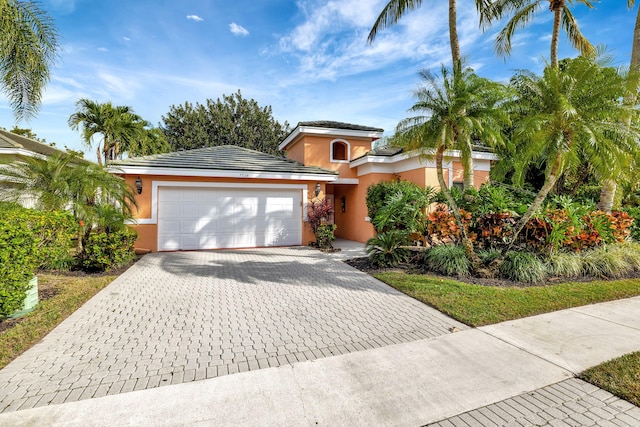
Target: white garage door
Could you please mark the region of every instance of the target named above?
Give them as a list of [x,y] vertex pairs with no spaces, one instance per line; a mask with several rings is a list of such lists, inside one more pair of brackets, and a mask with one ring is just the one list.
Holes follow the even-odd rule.
[[301,190],[272,189],[160,187],[158,191],[158,247],[159,251],[229,248],[300,245],[302,240],[302,221]]

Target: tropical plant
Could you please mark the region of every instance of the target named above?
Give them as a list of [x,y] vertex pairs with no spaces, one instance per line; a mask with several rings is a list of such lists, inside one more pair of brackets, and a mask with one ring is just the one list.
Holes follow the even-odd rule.
[[547,270],[545,264],[533,253],[526,251],[510,251],[506,253],[505,262],[501,265],[500,270],[501,275],[506,278],[515,281],[526,283],[539,283],[545,280],[547,276]]
[[0,86],[8,98],[16,118],[20,120],[34,116],[37,112],[40,105],[43,90],[50,77],[50,70],[56,59],[59,46],[58,35],[52,18],[41,8],[39,3],[30,1],[10,0],[0,0],[0,58]]
[[396,129],[395,142],[410,149],[420,150],[425,156],[435,158],[438,182],[443,193],[462,232],[462,242],[475,268],[480,266],[479,260],[473,251],[473,247],[465,231],[459,209],[448,188],[444,175],[443,162],[445,151],[452,149],[459,149],[463,157],[471,155],[470,142],[474,135],[492,146],[503,142],[502,129],[509,119],[505,109],[499,107],[506,98],[507,92],[504,86],[478,76],[468,67],[452,75],[450,70],[443,66],[441,79],[427,70],[420,72],[426,84],[415,93],[419,101],[409,110],[415,112],[422,112],[426,115],[409,118],[400,122]]
[[136,139],[143,139],[148,136],[144,133],[144,127],[148,124],[140,116],[134,113],[132,108],[127,106],[115,106],[108,102],[101,104],[83,97],[76,104],[77,111],[69,117],[68,123],[71,128],[80,131],[87,146],[91,147],[94,136],[100,135],[102,139],[97,145],[96,151],[98,162],[101,166],[103,157],[105,165],[109,160],[115,160],[131,147],[137,147]]
[[398,230],[392,230],[387,232],[377,234],[376,237],[369,239],[366,244],[366,251],[372,264],[379,267],[392,267],[406,261],[410,255],[410,250],[405,247],[408,243],[408,238],[405,232]]
[[332,243],[335,239],[335,231],[337,227],[335,224],[320,224],[317,228],[315,233],[316,239],[316,244],[318,248],[325,249],[332,249]]
[[[617,180],[613,177],[608,177],[603,180],[598,205],[598,209],[609,213],[613,207],[618,185]],[[640,73],[640,7],[637,13],[636,22],[634,28],[631,59],[630,62],[630,70],[632,74],[636,74]],[[637,99],[637,95],[639,84],[638,79],[630,80],[630,86],[623,99],[623,103],[630,106],[636,105]],[[635,178],[637,175],[637,159],[633,159],[636,160],[626,169],[631,177]],[[627,0],[628,7],[631,8],[635,5],[635,0]],[[631,117],[625,117],[625,122],[630,125]]]
[[[25,194],[29,194],[39,208],[47,210],[68,209],[80,225],[78,233],[78,251],[82,252],[84,245],[94,228],[105,221],[100,215],[107,212],[112,219],[114,209],[121,213],[116,222],[130,217],[132,207],[136,206],[134,191],[124,180],[96,164],[80,160],[72,156],[58,155],[43,159],[39,158],[29,158],[22,162],[0,165],[0,186],[3,190],[0,194],[7,199],[18,200]],[[104,204],[112,205],[111,209],[105,211]]]
[[569,41],[575,49],[579,50],[583,55],[593,52],[594,48],[580,31],[578,24],[569,6],[575,3],[583,4],[589,8],[593,8],[594,0],[495,0],[482,9],[482,16],[488,22],[508,16],[510,17],[505,26],[498,34],[496,38],[496,50],[499,55],[509,55],[512,47],[512,39],[517,29],[523,28],[532,21],[538,12],[547,8],[553,15],[550,52],[551,67],[558,68],[558,52],[560,29],[564,29]]
[[602,73],[603,66],[608,65],[608,58],[584,55],[565,63],[563,68],[547,67],[541,77],[528,72],[519,72],[512,80],[512,85],[518,94],[518,104],[522,113],[513,131],[513,140],[518,147],[519,154],[515,165],[516,171],[514,178],[515,182],[521,184],[527,166],[544,156],[547,162],[544,183],[531,204],[514,229],[513,237],[507,249],[513,244],[529,220],[539,208],[564,171],[579,159],[579,152],[599,170],[613,170],[625,164],[629,154],[639,151],[636,142],[640,134],[636,124],[627,127],[618,119],[627,114],[635,116],[637,112],[618,101],[625,93],[625,77],[619,73]]
[[86,249],[79,258],[83,267],[88,270],[93,271],[102,271],[117,267],[124,265],[136,257],[133,246],[138,234],[133,230],[126,227],[118,231],[108,232],[101,230],[94,233],[90,236],[86,243]]
[[465,253],[464,247],[457,245],[440,245],[433,247],[426,251],[423,257],[423,262],[428,269],[449,276],[469,276],[471,265]]
[[425,224],[425,210],[433,200],[435,193],[435,189],[431,187],[424,189],[417,185],[408,181],[385,181],[372,185],[367,190],[367,203],[369,216],[377,232],[382,232],[394,229],[404,230],[410,233],[418,232],[423,233]]
[[[382,30],[394,26],[408,12],[416,9],[422,5],[422,0],[390,0],[383,9],[372,27],[368,36],[368,42],[372,44],[377,35]],[[458,34],[457,29],[457,0],[448,0],[448,22],[451,56],[454,78],[461,74],[465,73],[461,54]],[[472,151],[471,139],[461,141],[461,144],[465,144],[465,148],[462,153],[464,180],[464,188],[468,189],[474,186]],[[479,16],[481,25],[488,24],[491,16],[487,15],[488,9],[488,0],[474,0],[476,8],[480,12]]]

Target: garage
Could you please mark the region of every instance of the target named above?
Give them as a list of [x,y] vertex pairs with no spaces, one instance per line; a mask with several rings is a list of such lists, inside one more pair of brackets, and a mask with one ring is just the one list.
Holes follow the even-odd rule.
[[300,245],[302,241],[302,191],[285,189],[229,188],[221,187],[209,188],[197,187],[158,187],[158,250],[163,251],[277,246]]
[[244,248],[300,245],[315,239],[310,229],[304,225],[307,203],[324,191],[326,183],[337,181],[338,175],[336,171],[314,166],[306,166],[296,161],[235,146],[217,146],[127,159],[110,162],[109,169],[129,183],[136,194],[131,219],[127,222],[139,234],[134,246],[142,252]]

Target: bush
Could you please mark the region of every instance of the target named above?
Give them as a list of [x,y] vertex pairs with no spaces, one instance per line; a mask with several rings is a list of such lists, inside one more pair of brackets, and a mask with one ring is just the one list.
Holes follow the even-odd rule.
[[636,241],[640,241],[640,207],[631,207],[626,209],[626,211],[633,220],[633,222],[629,229],[631,238]]
[[[444,205],[438,205],[434,211],[430,212],[427,216],[426,234],[430,241],[437,245],[441,243],[454,243],[460,241],[461,237],[461,230],[452,212]],[[463,224],[466,226],[471,222],[471,214],[461,209],[460,213]],[[470,239],[474,240],[475,236],[470,235]]]
[[547,270],[545,265],[536,255],[530,252],[520,251],[508,251],[505,256],[505,260],[500,269],[501,274],[506,278],[515,281],[527,283],[539,283],[545,280],[547,276]]
[[582,253],[583,271],[585,275],[598,278],[604,277],[609,278],[618,278],[640,270],[640,245],[633,243],[622,243],[604,246],[587,252]]
[[435,246],[428,250],[423,258],[426,265],[430,270],[446,275],[451,276],[455,275],[460,276],[468,276],[470,273],[470,263],[466,256],[465,251],[463,246],[455,245],[442,245]]
[[407,235],[403,232],[398,230],[393,230],[384,233],[380,233],[375,237],[368,240],[366,244],[366,250],[371,263],[375,266],[382,267],[392,267],[397,265],[402,262],[406,261],[410,255],[410,250],[402,246],[407,245],[408,241]]
[[26,296],[28,283],[34,275],[38,262],[37,240],[33,231],[25,220],[24,216],[26,209],[6,210],[0,218],[0,317],[7,316],[20,309]]
[[553,253],[548,256],[545,264],[550,275],[572,278],[582,276],[584,273],[582,257],[578,254],[574,253],[565,253],[562,252],[558,253]]
[[336,224],[320,224],[316,230],[316,243],[318,248],[325,249],[329,249],[332,247],[332,243],[335,239],[334,233],[336,229]]
[[419,186],[408,181],[384,181],[373,185],[368,188],[366,201],[368,209],[368,214],[377,232],[382,232],[393,230],[404,230],[410,233],[415,232],[424,232],[425,209],[431,202],[436,191],[430,187],[424,189]]
[[102,271],[121,266],[132,260],[136,256],[133,247],[134,243],[137,237],[137,233],[128,227],[121,230],[109,233],[102,231],[95,231],[89,237],[84,249],[83,257],[80,264],[86,269],[92,271]]

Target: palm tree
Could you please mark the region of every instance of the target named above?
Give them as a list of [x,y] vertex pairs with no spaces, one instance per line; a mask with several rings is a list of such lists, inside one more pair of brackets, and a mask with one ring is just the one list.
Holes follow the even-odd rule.
[[509,55],[511,51],[511,40],[516,30],[525,26],[530,23],[539,11],[546,7],[554,14],[550,52],[551,67],[558,67],[558,52],[560,28],[564,29],[572,46],[577,49],[583,54],[593,52],[593,47],[580,31],[578,24],[569,7],[575,2],[583,4],[589,8],[593,8],[593,0],[495,0],[482,9],[481,15],[486,22],[499,19],[505,16],[512,16],[504,27],[498,34],[496,40],[496,50],[499,55]]
[[[612,178],[607,178],[602,181],[602,186],[600,194],[600,199],[598,203],[598,209],[607,212],[611,212],[618,184],[616,180]],[[640,7],[637,13],[633,36],[632,50],[630,66],[631,75],[640,73]],[[630,88],[623,102],[628,105],[633,105],[636,103],[638,86],[636,78],[635,87]],[[635,0],[628,0],[628,7],[631,8],[635,5]],[[630,117],[628,117],[626,123],[629,124]],[[630,169],[631,174],[634,175],[636,174]]]
[[[68,209],[82,226],[79,230],[78,241],[78,251],[82,251],[84,245],[95,225],[105,225],[106,213],[117,222],[110,227],[121,225],[123,219],[131,218],[132,207],[136,206],[134,190],[122,179],[110,173],[104,167],[67,155],[55,155],[48,158],[29,158],[24,161],[0,165],[0,194],[4,200],[17,201],[27,194],[34,199],[37,207],[44,210],[55,210]],[[118,212],[119,216],[114,215],[114,211]],[[106,209],[105,204],[112,207]]]
[[[416,9],[422,5],[422,0],[390,0],[380,14],[372,27],[368,36],[368,43],[373,43],[379,31],[394,26],[408,12]],[[454,75],[463,69],[462,58],[460,51],[459,39],[457,29],[457,0],[448,0],[448,23],[451,54]],[[463,165],[464,173],[464,188],[469,189],[474,187],[473,171],[473,160],[469,155]],[[480,21],[483,25],[486,21],[484,12],[487,8],[487,0],[475,0],[476,7],[480,13]],[[464,149],[470,153],[472,149],[470,144]]]
[[630,154],[638,153],[637,141],[640,133],[636,120],[631,120],[629,127],[621,121],[621,117],[637,117],[638,112],[630,106],[619,102],[627,89],[625,78],[621,73],[602,68],[609,65],[610,58],[601,58],[595,55],[585,55],[565,62],[562,67],[548,66],[541,77],[528,72],[519,72],[511,81],[518,94],[517,103],[522,113],[513,133],[513,140],[518,146],[515,180],[522,183],[523,173],[527,166],[541,157],[546,157],[546,167],[544,184],[526,213],[522,216],[514,229],[512,239],[505,251],[510,248],[530,218],[540,207],[548,194],[564,171],[579,162],[582,156],[598,171],[618,171],[627,162]]
[[471,158],[470,148],[472,137],[478,137],[494,146],[503,143],[502,130],[509,120],[507,112],[501,105],[508,96],[506,89],[503,85],[477,76],[470,67],[454,72],[442,65],[441,78],[426,70],[420,73],[426,84],[415,93],[418,101],[409,111],[422,112],[427,114],[402,120],[397,127],[393,141],[410,149],[419,149],[426,156],[435,158],[438,182],[462,231],[463,241],[469,257],[476,267],[480,265],[463,225],[459,209],[451,194],[444,176],[443,160],[446,150],[457,149],[461,151],[463,158]]
[[95,135],[100,134],[102,139],[97,146],[97,154],[98,162],[101,166],[103,157],[105,162],[118,158],[123,152],[122,147],[132,145],[132,141],[139,137],[145,123],[141,117],[134,113],[131,107],[125,106],[114,106],[109,102],[102,104],[82,97],[76,104],[78,111],[70,116],[68,122],[70,127],[75,130],[80,130],[85,143],[90,146]]
[[57,57],[58,43],[58,35],[51,17],[36,2],[13,0],[0,0],[0,86],[8,97],[17,120],[32,117],[37,113],[41,100],[42,92],[50,76],[50,69]]

